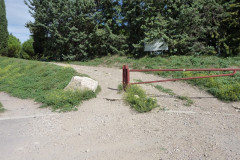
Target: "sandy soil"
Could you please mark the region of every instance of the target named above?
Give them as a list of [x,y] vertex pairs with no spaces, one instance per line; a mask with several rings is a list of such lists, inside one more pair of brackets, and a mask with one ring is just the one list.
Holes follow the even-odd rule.
[[[64,113],[54,113],[47,109],[39,109],[40,104],[36,104],[31,100],[21,100],[10,96],[4,93],[0,93],[0,100],[7,110],[5,113],[0,113],[0,160],[56,160],[97,160],[105,160],[109,159],[114,160],[149,160],[172,159],[240,159],[240,112],[235,108],[240,108],[240,103],[224,103],[203,91],[182,82],[160,83],[163,87],[172,89],[176,94],[190,97],[195,103],[190,107],[184,106],[184,102],[166,94],[158,91],[150,85],[142,85],[150,95],[156,97],[160,106],[165,109],[164,111],[158,108],[148,113],[142,114],[137,113],[124,103],[121,94],[117,94],[117,86],[121,83],[122,73],[120,69],[115,69],[100,67],[93,67],[70,65],[79,72],[87,74],[99,82],[102,90],[98,97],[89,101],[84,102],[76,112]],[[161,78],[155,76],[141,73],[131,73],[131,80],[137,79],[146,80],[156,80]],[[68,65],[58,64],[64,66],[70,66]]]

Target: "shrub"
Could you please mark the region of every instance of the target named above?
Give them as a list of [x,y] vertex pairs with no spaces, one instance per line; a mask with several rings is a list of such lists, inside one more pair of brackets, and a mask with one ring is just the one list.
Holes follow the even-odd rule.
[[3,107],[3,106],[0,101],[0,113],[4,112],[5,110]]
[[67,111],[76,110],[77,110],[77,106],[84,100],[86,100],[97,97],[96,96],[96,93],[93,92],[89,90],[81,91],[74,91],[76,92],[71,91],[57,90],[52,90],[54,91],[47,93],[49,94],[44,95],[45,99],[45,104],[52,106],[53,110]]
[[133,85],[128,88],[127,88],[125,96],[125,101],[130,104],[130,106],[136,110],[141,113],[146,112],[148,112],[155,108],[159,106],[157,103],[156,99],[155,99],[148,97],[147,96],[144,90],[142,90],[139,86]]
[[8,43],[8,52],[7,56],[10,57],[19,57],[19,55],[21,48],[21,43],[14,35],[10,34],[9,36]]
[[30,38],[30,39],[26,41],[22,44],[21,57],[25,59],[33,59],[35,55],[34,49],[33,46],[33,42],[34,42],[32,38]]

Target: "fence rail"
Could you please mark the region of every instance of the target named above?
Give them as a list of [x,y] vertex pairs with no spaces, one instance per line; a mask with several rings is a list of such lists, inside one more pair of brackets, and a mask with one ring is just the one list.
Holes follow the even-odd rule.
[[[125,91],[127,87],[131,85],[138,84],[154,83],[161,82],[175,81],[182,80],[200,79],[205,78],[218,77],[231,76],[235,75],[237,71],[240,71],[240,69],[234,68],[221,68],[203,69],[140,69],[134,69],[130,70],[128,67],[128,65],[123,65],[123,88]],[[171,72],[181,71],[185,72],[186,71],[232,71],[232,73],[224,74],[214,75],[204,76],[192,77],[182,78],[170,79],[162,80],[152,81],[142,82],[130,83],[130,72],[165,72],[167,71],[173,71]]]

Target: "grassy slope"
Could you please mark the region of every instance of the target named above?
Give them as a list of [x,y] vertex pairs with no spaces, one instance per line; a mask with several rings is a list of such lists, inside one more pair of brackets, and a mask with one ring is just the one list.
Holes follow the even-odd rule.
[[[223,68],[236,67],[240,67],[240,57],[218,58],[220,57],[212,56],[197,57],[191,56],[173,56],[164,58],[159,56],[157,57],[145,57],[138,59],[131,58],[125,57],[111,56],[113,57],[107,57],[99,58],[86,62],[70,62],[74,64],[84,65],[99,66],[97,65],[112,67],[112,66],[117,67],[122,67],[123,64],[128,64],[130,68],[139,69],[151,69],[168,68],[173,69],[180,68],[184,69],[191,68]],[[206,90],[207,91],[218,98],[225,101],[240,101],[240,71],[235,76],[231,77],[212,78],[187,81],[188,82]],[[156,72],[153,74],[157,74],[164,77],[173,77],[178,78],[183,77],[196,76],[208,74],[218,74],[222,72],[209,73],[207,72]]]
[[75,109],[78,104],[83,100],[89,99],[94,97],[97,95],[91,91],[75,92],[65,91],[63,90],[71,80],[72,76],[77,75],[76,71],[71,68],[66,67],[62,67],[51,64],[44,63],[11,58],[0,57],[0,91],[4,91],[9,93],[14,96],[25,99],[28,98],[35,99],[35,101],[43,103],[43,106],[51,106],[53,110],[68,111]]

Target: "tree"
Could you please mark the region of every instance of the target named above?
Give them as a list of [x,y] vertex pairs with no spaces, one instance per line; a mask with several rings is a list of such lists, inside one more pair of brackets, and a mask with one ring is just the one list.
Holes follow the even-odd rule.
[[240,53],[240,18],[239,20],[240,14],[240,1],[238,0],[233,0],[227,3],[224,3],[225,8],[227,12],[227,14],[224,18],[221,24],[221,29],[220,31],[222,35],[221,38],[221,55],[224,56],[235,55],[239,55]]
[[122,24],[124,31],[125,35],[127,36],[127,40],[129,52],[135,56],[141,56],[145,55],[144,50],[144,43],[150,42],[156,39],[158,39],[162,38],[166,39],[165,35],[166,27],[166,23],[165,19],[162,15],[161,12],[163,8],[160,4],[160,2],[158,2],[151,0],[139,0],[133,1],[123,0],[122,8],[122,14],[123,20]]
[[0,0],[0,55],[7,55],[8,51],[8,35],[7,24],[6,13],[6,9],[4,0]]
[[15,36],[11,34],[9,35],[8,44],[8,52],[7,56],[10,57],[20,57],[20,54],[19,56],[21,48],[21,44],[20,40],[15,37]]
[[137,0],[133,1],[125,0],[63,0],[59,1],[53,0],[25,0],[35,21],[27,24],[33,36],[35,53],[40,57],[42,56],[57,60],[69,59],[74,60],[80,60],[113,54],[126,54],[140,57],[147,54],[144,50],[144,43],[149,43],[161,38],[168,43],[169,49],[167,52],[170,55],[199,55],[203,54],[220,55],[236,55],[239,51],[239,0],[224,1],[220,0],[163,0],[159,1],[153,0]]
[[31,37],[29,40],[25,41],[22,45],[21,53],[20,54],[21,58],[28,59],[33,59],[37,58],[34,56],[36,56],[33,48],[33,43],[34,41]]
[[216,54],[218,49],[219,39],[220,39],[219,34],[219,29],[220,23],[223,17],[224,11],[222,6],[214,0],[209,1],[207,0],[198,0],[192,1],[188,0],[184,0],[178,1],[170,0],[164,2],[165,6],[164,14],[166,18],[168,23],[167,28],[167,36],[169,39],[169,49],[170,47],[169,53],[172,54],[184,55],[185,54],[191,55],[196,54],[194,55],[205,54]]
[[85,0],[80,0],[72,1],[64,0],[60,1],[48,0],[29,0],[25,2],[30,9],[32,17],[35,19],[35,22],[29,22],[27,25],[33,35],[34,41],[34,49],[36,54],[46,56],[52,59],[58,60],[69,59],[73,60],[82,59],[105,55],[110,54],[121,54],[123,46],[124,38],[123,36],[116,36],[112,31],[108,24],[112,25],[114,23],[109,23],[108,16],[109,14],[102,13],[103,1]]

